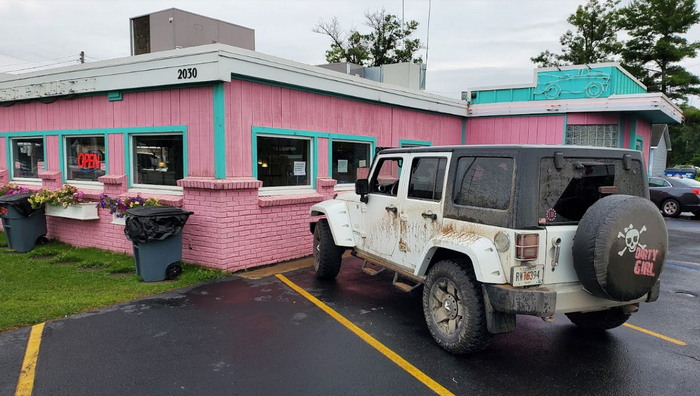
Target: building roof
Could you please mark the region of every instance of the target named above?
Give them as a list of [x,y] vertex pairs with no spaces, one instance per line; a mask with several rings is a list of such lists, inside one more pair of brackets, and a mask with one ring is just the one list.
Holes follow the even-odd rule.
[[664,139],[667,151],[671,151],[671,143],[669,131],[667,124],[652,124],[650,147],[658,147],[662,139]]
[[[0,102],[7,102],[57,96],[88,94],[169,86],[186,86],[192,84],[227,82],[234,78],[271,82],[277,84],[386,104],[451,115],[466,116],[467,108],[463,101],[344,74],[228,45],[218,43],[207,45],[159,52],[16,75],[0,82]],[[191,73],[183,76],[179,71],[196,68],[196,76]]]

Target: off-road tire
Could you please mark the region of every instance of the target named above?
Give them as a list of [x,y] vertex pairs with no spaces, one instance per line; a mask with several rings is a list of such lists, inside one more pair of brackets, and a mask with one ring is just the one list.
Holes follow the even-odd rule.
[[674,199],[667,199],[662,203],[661,208],[663,215],[668,217],[672,217],[674,218],[680,216],[681,212],[681,207],[678,201]]
[[583,312],[570,313],[566,313],[566,315],[571,322],[583,329],[590,331],[604,331],[618,327],[624,324],[628,320],[631,315],[630,313],[625,313],[622,307],[615,307],[610,309],[601,311],[582,313]]
[[449,259],[437,262],[428,273],[423,292],[423,309],[426,323],[432,336],[442,348],[453,354],[463,354],[476,352],[485,349],[489,344],[491,336],[487,329],[486,316],[482,289],[475,277],[472,270],[466,262]]
[[315,227],[313,237],[313,248],[314,268],[316,273],[316,277],[320,279],[334,279],[338,274],[340,270],[342,259],[342,255],[345,249],[335,245],[328,221],[323,219],[318,221]]

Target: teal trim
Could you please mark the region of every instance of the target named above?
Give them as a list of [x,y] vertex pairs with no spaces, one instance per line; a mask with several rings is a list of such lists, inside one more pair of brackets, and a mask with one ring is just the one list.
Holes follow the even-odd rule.
[[369,166],[372,162],[373,153],[374,153],[376,145],[376,138],[374,137],[351,135],[335,134],[331,134],[328,140],[328,177],[332,178],[333,160],[333,148],[332,146],[334,141],[349,141],[355,143],[369,143],[370,145],[369,156],[367,165]]
[[637,118],[633,116],[631,119],[630,133],[629,140],[629,147],[627,148],[633,149],[635,148],[637,135],[636,133],[637,129]]
[[8,171],[8,176],[9,180],[12,180],[13,178],[11,170],[12,169],[11,156],[11,139],[8,137],[4,137],[6,149],[6,168]]
[[226,176],[226,146],[225,113],[225,106],[224,83],[218,83],[213,86],[213,101],[214,135],[214,175],[216,179],[224,179]]
[[404,147],[405,145],[418,146],[432,146],[432,142],[431,141],[411,140],[404,139],[400,139],[399,142],[399,147]]
[[71,135],[90,135],[116,133],[156,133],[179,132],[184,132],[188,129],[186,125],[175,125],[173,126],[132,127],[122,128],[106,128],[84,129],[52,130],[42,130],[22,132],[11,132],[4,133],[2,134],[7,137],[26,136],[38,136]]
[[639,136],[637,136],[635,140],[635,145],[634,149],[643,152],[644,150],[644,141],[643,137]]
[[568,136],[568,113],[565,113],[563,119],[563,139],[562,144],[566,144]]
[[110,102],[117,101],[121,101],[123,100],[123,96],[122,92],[118,91],[114,91],[112,92],[108,92],[107,95],[107,100]]
[[124,143],[123,141],[125,163],[124,164],[124,171],[126,176],[127,184],[127,188],[131,188],[133,183],[132,182],[131,159],[131,136],[127,133],[123,134]]
[[59,161],[59,172],[60,170],[62,176],[61,177],[62,183],[65,183],[66,177],[65,169],[64,150],[65,140],[63,135],[59,133],[58,136],[58,141],[59,157],[58,155]]
[[467,120],[466,119],[462,119],[461,122],[461,143],[462,145],[466,145],[466,124]]
[[59,167],[61,174],[61,180],[64,185],[68,179],[65,171],[66,167],[65,163],[68,159],[64,157],[64,149],[67,136],[74,136],[79,135],[94,136],[98,137],[102,136],[104,140],[105,150],[104,154],[105,156],[104,160],[105,162],[105,174],[109,174],[109,164],[108,141],[108,132],[86,134],[82,133],[64,133],[62,131],[57,134],[58,138],[59,154]]
[[618,146],[616,147],[623,148],[624,146],[624,137],[625,133],[624,126],[624,116],[620,113],[618,124]]
[[43,149],[44,169],[45,171],[48,170],[47,150],[46,140],[45,135],[43,138],[42,136],[43,142]]

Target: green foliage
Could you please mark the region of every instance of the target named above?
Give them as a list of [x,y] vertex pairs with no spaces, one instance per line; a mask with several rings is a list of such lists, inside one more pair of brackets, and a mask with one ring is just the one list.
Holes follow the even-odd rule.
[[[0,248],[0,332],[11,329],[34,324],[112,305],[126,301],[208,281],[225,277],[227,274],[193,265],[183,264],[183,274],[175,281],[143,283],[135,273],[133,258],[127,255],[104,251],[92,248],[76,248],[52,240],[48,244],[37,247],[29,253],[21,254],[12,253],[5,248]],[[6,246],[5,234],[0,231],[0,246]]]
[[420,40],[410,38],[419,25],[417,21],[412,20],[403,24],[399,21],[396,15],[388,14],[383,9],[374,13],[365,12],[366,24],[371,30],[368,34],[362,34],[357,30],[353,29],[346,33],[341,29],[337,18],[333,18],[330,22],[321,21],[313,28],[314,32],[329,36],[332,41],[330,49],[326,51],[326,61],[330,63],[348,62],[365,66],[379,66],[383,64],[390,64],[404,62],[413,62],[418,63],[422,62],[422,57],[414,55],[421,47]]
[[569,30],[559,39],[562,46],[562,54],[556,54],[547,50],[530,59],[540,67],[544,67],[574,64],[586,64],[612,61],[620,51],[621,45],[617,38],[617,25],[619,14],[615,7],[621,0],[606,0],[602,3],[597,0],[590,0],[583,6],[579,6],[574,14],[570,15],[567,21],[577,29],[575,31]]
[[37,209],[46,205],[61,206],[66,207],[84,202],[83,197],[83,192],[78,191],[76,187],[67,184],[55,191],[44,189],[33,195],[28,200],[33,209]]
[[621,54],[626,68],[636,76],[652,91],[659,91],[673,99],[683,100],[689,94],[700,94],[700,79],[675,63],[687,58],[693,58],[700,47],[700,42],[690,42],[681,36],[700,21],[700,15],[695,0],[634,0],[621,10],[620,27],[626,30],[631,39],[626,42]]
[[700,109],[690,106],[682,106],[685,118],[685,123],[673,125],[669,125],[669,131],[672,151],[669,152],[668,164],[671,166],[681,164],[691,164],[695,166],[700,166]]

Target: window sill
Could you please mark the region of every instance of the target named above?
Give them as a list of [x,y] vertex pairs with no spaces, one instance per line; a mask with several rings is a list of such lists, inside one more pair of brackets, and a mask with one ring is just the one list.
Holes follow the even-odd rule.
[[309,186],[295,186],[293,187],[262,187],[258,189],[258,194],[260,197],[269,196],[281,196],[294,195],[315,194],[317,191]]
[[152,186],[136,185],[129,189],[128,190],[129,193],[157,194],[168,195],[183,196],[183,188],[176,186]]
[[289,194],[270,196],[259,196],[258,201],[258,206],[263,207],[284,206],[289,205],[304,204],[317,203],[323,201],[324,197],[320,194],[313,192],[314,193],[296,194]]

